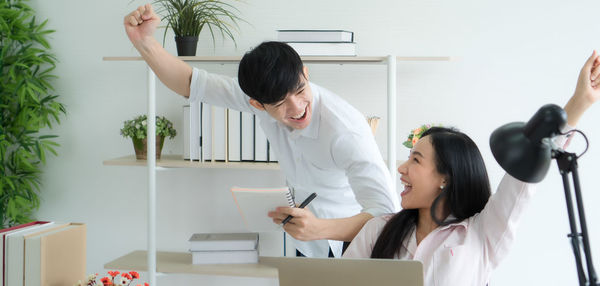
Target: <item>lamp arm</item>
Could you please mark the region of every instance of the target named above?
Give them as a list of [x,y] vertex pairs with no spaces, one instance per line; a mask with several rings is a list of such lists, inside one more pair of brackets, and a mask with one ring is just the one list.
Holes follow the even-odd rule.
[[[569,153],[562,150],[552,150],[552,157],[556,159],[563,182],[571,232],[568,236],[570,237],[575,257],[579,281],[580,286],[597,285],[597,278],[593,264],[585,215],[578,173],[577,155],[573,153]],[[568,174],[571,173],[573,178],[574,190],[579,220],[579,225],[581,228],[581,234],[577,230],[577,224],[574,213]],[[588,277],[585,276],[581,254],[580,244],[583,244],[583,252],[585,256]]]

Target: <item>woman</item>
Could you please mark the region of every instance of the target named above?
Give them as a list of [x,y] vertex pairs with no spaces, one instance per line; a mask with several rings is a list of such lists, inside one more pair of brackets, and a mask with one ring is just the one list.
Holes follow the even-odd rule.
[[[358,234],[345,252],[344,257],[412,259],[422,261],[425,285],[486,285],[492,272],[506,255],[515,235],[515,229],[534,192],[534,185],[522,182],[507,174],[502,180],[495,195],[491,195],[489,181],[483,160],[475,143],[467,135],[452,129],[435,127],[426,131],[413,147],[408,160],[398,168],[405,190],[401,193],[403,210],[396,214],[371,219]],[[564,108],[567,114],[569,126],[575,126],[584,111],[600,98],[600,59],[595,51],[581,70],[575,93]]]

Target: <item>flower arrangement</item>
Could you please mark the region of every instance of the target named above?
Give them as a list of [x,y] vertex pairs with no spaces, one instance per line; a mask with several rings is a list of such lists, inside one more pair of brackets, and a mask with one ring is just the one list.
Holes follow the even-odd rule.
[[[147,136],[147,115],[139,115],[132,120],[128,120],[124,122],[124,126],[120,131],[121,135],[125,137],[129,137],[133,139],[145,139]],[[156,116],[156,136],[167,137],[170,139],[174,138],[176,135],[176,131],[171,122],[163,116]]]
[[[108,276],[103,277],[98,282],[98,273],[89,275],[86,280],[84,284],[81,280],[73,286],[102,286],[123,285],[127,286],[131,285],[134,280],[139,278],[139,273],[134,271],[120,273],[119,271],[108,271]],[[144,283],[143,286],[149,286],[149,283]],[[137,286],[142,286],[142,284],[137,284]]]
[[430,128],[433,126],[430,124],[424,124],[426,125],[421,125],[421,126],[412,130],[411,131],[407,138],[407,140],[403,142],[403,145],[408,148],[413,148],[417,141],[421,138],[422,134]]

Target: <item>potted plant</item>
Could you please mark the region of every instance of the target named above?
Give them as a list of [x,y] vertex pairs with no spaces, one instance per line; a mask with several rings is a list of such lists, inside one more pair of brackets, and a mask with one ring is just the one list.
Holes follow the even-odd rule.
[[238,27],[238,21],[244,21],[234,13],[239,11],[236,7],[219,0],[155,0],[154,4],[158,4],[157,12],[167,23],[162,43],[169,27],[174,31],[177,48],[178,56],[195,56],[199,34],[205,27],[209,29],[214,45],[215,37],[215,32],[219,32],[223,38],[227,37],[235,41],[231,28]]
[[[127,138],[128,137],[132,139],[137,160],[146,160],[147,156],[147,115],[140,115],[131,120],[125,121],[123,127],[120,131],[121,135]],[[161,151],[166,137],[173,138],[176,136],[176,131],[170,121],[164,117],[156,116],[156,158],[160,160]]]
[[57,61],[50,49],[47,36],[55,31],[44,28],[48,20],[39,22],[35,15],[35,11],[21,0],[12,0],[8,1],[0,1],[0,51],[0,229],[33,221],[32,213],[39,205],[40,201],[38,195],[40,191],[42,168],[46,161],[48,153],[57,154],[54,148],[58,146],[56,136],[48,134],[48,128],[59,122],[60,117],[65,113],[65,108],[57,99],[53,86],[53,81],[56,77],[53,73]]

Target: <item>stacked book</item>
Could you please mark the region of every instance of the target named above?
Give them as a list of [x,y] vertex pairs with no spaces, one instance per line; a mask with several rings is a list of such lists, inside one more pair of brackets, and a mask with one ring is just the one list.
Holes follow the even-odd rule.
[[192,264],[233,264],[258,263],[258,233],[197,233],[192,235],[189,240],[190,244],[190,251],[192,254]]
[[196,161],[211,162],[278,162],[275,153],[261,127],[258,118],[253,114],[232,110],[200,102],[184,106],[183,110],[184,126],[184,159]]
[[0,230],[0,256],[2,260],[2,268],[0,272],[0,285],[7,286],[73,285],[79,280],[83,280],[86,276],[86,225],[78,223],[63,223],[43,221],[34,222]]
[[278,41],[285,42],[293,48],[301,56],[356,56],[356,45],[353,32],[342,30],[277,30],[277,37]]

